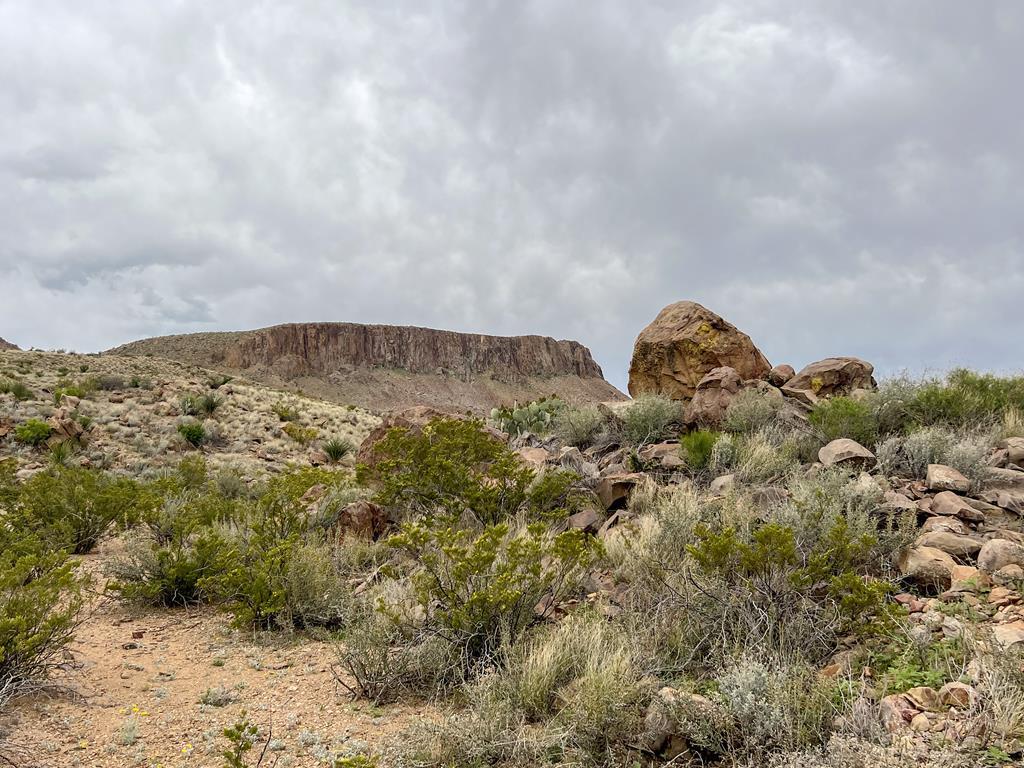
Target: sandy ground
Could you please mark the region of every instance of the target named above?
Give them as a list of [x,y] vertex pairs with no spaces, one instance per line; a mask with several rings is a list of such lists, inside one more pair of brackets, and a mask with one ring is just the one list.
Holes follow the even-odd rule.
[[[263,735],[272,732],[266,765],[280,768],[330,765],[334,756],[367,752],[380,754],[395,744],[402,730],[429,714],[428,707],[397,705],[378,710],[365,702],[353,702],[335,682],[332,669],[336,656],[332,645],[297,635],[269,634],[258,636],[230,628],[230,617],[211,609],[132,609],[98,594],[71,647],[68,668],[55,679],[65,690],[23,698],[12,705],[2,722],[12,742],[22,750],[18,763],[41,768],[72,766],[123,768],[131,765],[152,768],[224,766],[219,754],[227,745],[221,731],[235,722],[244,708]],[[97,574],[107,553],[82,557],[84,567]]]

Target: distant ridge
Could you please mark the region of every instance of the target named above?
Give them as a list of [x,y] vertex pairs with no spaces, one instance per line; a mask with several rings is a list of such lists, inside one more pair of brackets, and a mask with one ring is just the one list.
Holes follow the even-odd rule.
[[20,348],[16,345],[12,343],[8,342],[2,338],[0,338],[0,350],[19,350]]
[[588,349],[577,342],[532,335],[508,337],[463,333],[408,326],[368,325],[349,323],[304,323],[280,325],[251,331],[185,334],[140,340],[109,350],[118,355],[152,355],[242,374],[253,379],[280,386],[293,385],[318,396],[378,410],[425,405],[483,412],[497,405],[554,394],[572,402],[623,400],[625,396],[606,381]]

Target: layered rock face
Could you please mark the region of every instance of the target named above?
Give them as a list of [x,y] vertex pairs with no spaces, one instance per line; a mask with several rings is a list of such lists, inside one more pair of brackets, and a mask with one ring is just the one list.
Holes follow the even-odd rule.
[[271,383],[294,382],[311,393],[377,409],[425,405],[483,410],[504,403],[555,394],[572,401],[622,400],[622,394],[604,380],[601,369],[582,344],[539,336],[501,337],[412,327],[339,323],[284,324],[249,332],[192,334],[143,340],[119,347],[111,352],[130,355],[149,354],[241,373]]
[[704,376],[717,368],[726,367],[734,369],[741,379],[760,379],[766,377],[772,366],[747,335],[715,313],[695,302],[683,301],[666,306],[637,337],[630,366],[628,388],[632,396],[649,393],[662,394],[677,400],[691,400]]

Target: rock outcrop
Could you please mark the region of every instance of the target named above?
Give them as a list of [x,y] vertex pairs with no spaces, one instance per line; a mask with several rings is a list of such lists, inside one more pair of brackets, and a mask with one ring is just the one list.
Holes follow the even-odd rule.
[[873,378],[873,365],[856,357],[832,357],[809,364],[784,384],[786,390],[807,391],[816,396],[846,395],[857,389],[874,389],[876,384]]
[[248,332],[206,333],[162,337],[134,342],[111,350],[114,354],[158,356],[241,374],[273,385],[294,384],[311,394],[380,410],[426,405],[483,412],[494,406],[555,394],[567,400],[581,402],[620,400],[625,396],[604,380],[601,370],[586,347],[578,343],[539,336],[502,337],[409,327],[344,323],[307,323],[281,325]]
[[20,348],[16,345],[7,341],[0,337],[0,350],[19,350]]
[[662,394],[674,399],[688,401],[693,397],[701,380],[713,369],[727,367],[734,369],[742,379],[761,379],[769,373],[772,366],[747,335],[718,315],[697,303],[684,301],[666,306],[637,337],[630,366],[628,389],[632,396],[650,393]]

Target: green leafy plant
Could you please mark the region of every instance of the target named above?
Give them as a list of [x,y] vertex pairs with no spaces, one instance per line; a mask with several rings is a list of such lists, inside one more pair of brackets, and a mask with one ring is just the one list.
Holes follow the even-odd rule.
[[21,401],[32,399],[33,393],[24,383],[14,380],[0,380],[0,394],[11,394],[16,400]]
[[437,632],[449,642],[464,649],[470,663],[496,652],[503,639],[512,640],[537,618],[533,608],[545,597],[552,610],[574,585],[574,580],[593,559],[595,551],[582,532],[573,530],[551,535],[542,524],[536,523],[514,532],[508,524],[489,525],[477,534],[435,521],[420,521],[404,525],[400,533],[388,539],[390,545],[407,553],[422,568],[412,576],[415,598]]
[[681,403],[660,395],[642,395],[634,400],[623,414],[623,435],[626,442],[635,446],[658,441],[669,437],[682,420],[683,408]]
[[187,422],[178,425],[177,430],[180,435],[185,439],[185,441],[194,447],[198,448],[204,443],[207,437],[207,433],[203,424],[199,422]]
[[333,438],[323,443],[323,448],[324,452],[332,462],[337,462],[356,449],[351,441],[343,438]]
[[564,403],[556,397],[550,397],[533,401],[521,406],[517,403],[510,407],[493,408],[489,415],[502,431],[512,435],[517,435],[525,433],[543,434],[549,431],[558,413],[564,409]]
[[294,422],[288,422],[282,429],[286,435],[301,445],[307,445],[318,436],[318,432],[315,428],[309,427],[304,427]]
[[273,412],[277,415],[280,421],[285,422],[295,422],[300,418],[300,414],[295,407],[282,401],[275,404],[272,408]]
[[569,445],[583,448],[594,444],[602,433],[607,430],[606,415],[596,406],[583,406],[579,408],[566,408],[556,414],[553,431],[564,442]]
[[688,467],[695,471],[703,470],[709,465],[715,444],[720,436],[716,431],[698,430],[680,437],[680,452]]
[[879,429],[877,416],[870,403],[864,400],[859,400],[847,397],[836,397],[824,400],[816,405],[808,417],[809,422],[818,429],[827,442],[839,438],[850,438],[865,446],[873,446],[878,437]]
[[47,551],[40,539],[33,535],[4,524],[0,528],[0,709],[13,696],[29,692],[44,683],[49,673],[62,662],[64,649],[71,640],[78,623],[82,606],[81,589],[83,581],[76,573],[76,565],[63,551]]
[[[222,734],[229,743],[229,747],[221,752],[221,756],[224,760],[224,768],[249,768],[246,757],[255,745],[259,736],[259,729],[248,717],[246,711],[242,710],[237,721],[231,726],[223,730]],[[260,768],[263,764],[273,733],[268,733],[263,749],[256,762],[251,768]]]
[[17,442],[35,447],[42,445],[48,440],[52,433],[52,427],[44,421],[39,419],[31,418],[16,427],[14,433]]

